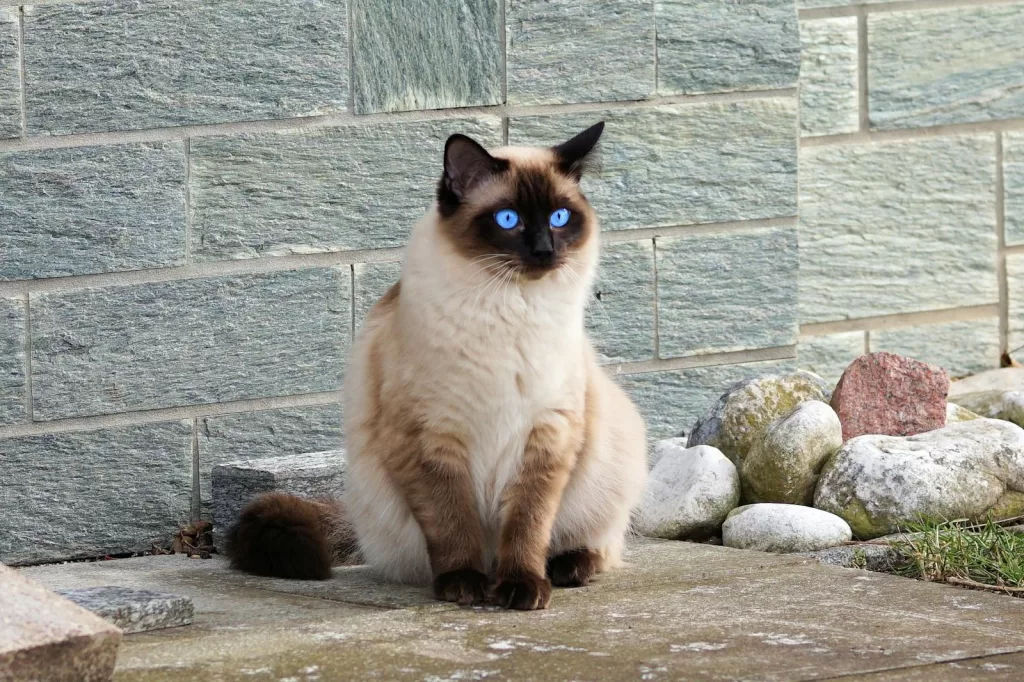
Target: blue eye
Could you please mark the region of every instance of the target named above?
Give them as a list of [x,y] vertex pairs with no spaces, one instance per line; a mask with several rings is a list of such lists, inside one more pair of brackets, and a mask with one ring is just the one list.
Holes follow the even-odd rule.
[[552,213],[549,220],[551,227],[558,228],[566,225],[570,217],[570,211],[564,208],[560,208]]
[[509,230],[515,228],[519,223],[519,217],[516,211],[508,209],[504,209],[495,213],[495,220],[502,229]]

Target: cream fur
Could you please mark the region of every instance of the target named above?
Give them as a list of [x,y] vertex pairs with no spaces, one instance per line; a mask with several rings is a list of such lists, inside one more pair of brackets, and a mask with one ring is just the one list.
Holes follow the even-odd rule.
[[[646,477],[646,447],[643,421],[625,393],[601,371],[584,330],[584,314],[598,258],[598,237],[594,234],[572,264],[573,274],[554,272],[536,281],[506,282],[490,280],[486,262],[468,262],[438,232],[437,214],[433,209],[415,226],[404,259],[398,305],[388,313],[374,317],[359,333],[352,348],[345,385],[345,425],[349,462],[346,504],[365,560],[389,580],[424,583],[431,579],[425,540],[407,505],[364,440],[368,400],[370,349],[376,346],[385,385],[400,389],[404,398],[426,407],[429,421],[461,432],[469,445],[476,499],[485,534],[485,565],[491,565],[501,521],[500,498],[505,485],[515,476],[528,435],[539,421],[562,418],[552,411],[561,408],[582,411],[588,377],[596,377],[597,393],[591,454],[573,471],[552,532],[551,554],[585,546],[603,553],[607,568],[620,563],[623,540]],[[502,149],[493,153],[527,160],[536,150]]]

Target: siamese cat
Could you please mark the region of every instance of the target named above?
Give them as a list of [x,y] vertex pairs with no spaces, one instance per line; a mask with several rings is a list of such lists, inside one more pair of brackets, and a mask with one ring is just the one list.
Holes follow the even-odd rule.
[[374,305],[352,347],[344,389],[344,427],[348,456],[348,476],[342,504],[272,493],[251,503],[230,535],[229,553],[236,568],[266,575],[322,579],[330,576],[332,563],[356,553],[387,580],[432,584],[436,598],[465,605],[488,602],[515,609],[545,609],[552,588],[586,585],[596,574],[619,564],[632,510],[638,503],[647,473],[645,423],[628,397],[602,370],[583,326],[599,255],[599,221],[578,184],[605,126],[601,122],[554,148],[503,147],[490,152],[468,137],[454,134],[446,142],[436,203],[413,229],[398,282]]

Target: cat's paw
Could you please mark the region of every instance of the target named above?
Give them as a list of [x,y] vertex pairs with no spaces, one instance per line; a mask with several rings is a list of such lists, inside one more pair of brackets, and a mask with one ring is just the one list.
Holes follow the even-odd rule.
[[551,594],[551,583],[546,577],[530,574],[521,574],[500,578],[491,595],[491,601],[495,604],[504,608],[520,610],[533,610],[546,608],[550,602]]
[[560,587],[579,587],[588,584],[598,571],[600,558],[598,554],[588,549],[584,548],[561,553],[549,559],[547,566],[547,573],[553,585]]
[[440,574],[434,579],[433,584],[434,595],[438,600],[453,602],[465,606],[484,603],[487,595],[488,579],[486,575],[481,572],[471,568],[462,568]]

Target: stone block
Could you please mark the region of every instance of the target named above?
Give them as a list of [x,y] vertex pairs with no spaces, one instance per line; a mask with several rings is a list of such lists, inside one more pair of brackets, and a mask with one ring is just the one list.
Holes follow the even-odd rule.
[[615,376],[615,380],[629,393],[647,423],[647,437],[651,441],[679,436],[682,431],[688,433],[698,418],[707,411],[727,388],[736,382],[765,374],[784,373],[793,370],[795,363],[791,360],[757,362],[734,365],[720,365],[679,370]]
[[32,348],[34,417],[41,420],[335,390],[339,389],[351,322],[349,268],[343,267],[207,278],[32,295]]
[[399,280],[401,271],[401,263],[394,262],[354,264],[354,280],[355,326],[358,331],[373,305]]
[[200,0],[183,4],[166,0],[101,0],[97,2],[35,5],[25,7],[25,67],[28,86],[25,94],[28,130],[34,134],[59,134],[310,116],[346,110],[348,102],[348,51],[346,3],[342,0],[282,0],[270,3],[246,3]]
[[211,496],[210,472],[215,465],[243,459],[251,461],[282,456],[337,449],[342,446],[342,412],[340,404],[302,407],[204,417],[198,420],[198,442],[200,462],[200,488],[203,505],[209,504]]
[[500,38],[501,12],[497,0],[467,0],[457,3],[419,2],[409,3],[386,0],[349,0],[352,22],[352,75],[355,112],[361,114],[378,112],[452,108],[500,104],[502,99],[502,50]]
[[613,109],[566,114],[514,117],[509,120],[509,143],[550,145],[562,142],[599,120],[608,122],[602,140],[599,172],[583,179],[583,187],[607,230],[781,217],[796,215],[796,104],[792,97],[739,102],[667,105],[645,108]]
[[602,101],[638,100],[651,96],[655,89],[655,33],[654,4],[641,0],[592,0],[583,4],[572,0],[518,0],[506,6],[507,94],[508,104],[525,105]]
[[797,0],[796,4],[798,10],[809,9],[814,9],[826,7],[838,7],[868,5],[889,1],[887,0]]
[[800,320],[805,323],[997,303],[995,205],[995,148],[991,135],[946,137],[864,146],[849,145],[805,148],[801,152],[800,213]]
[[746,232],[659,238],[657,244],[659,356],[668,357],[790,345],[797,341],[797,237],[795,228],[773,228]]
[[1024,345],[1024,254],[1007,253],[1006,258],[1006,263],[1008,286],[1009,305],[1007,346],[1012,356],[1023,355],[1021,350]]
[[185,263],[185,150],[181,141],[9,152],[0,155],[0,219],[0,280],[18,280],[175,266]]
[[118,627],[125,634],[135,633],[188,625],[193,622],[194,606],[190,598],[148,590],[114,586],[100,586],[56,591],[59,595]]
[[831,385],[835,385],[851,362],[866,352],[865,332],[855,331],[821,336],[804,336],[799,339],[797,354],[799,368],[818,374]]
[[869,119],[873,129],[893,129],[984,121],[1018,117],[1024,109],[1024,51],[1020,42],[1024,31],[1024,3],[940,10],[910,11],[873,14],[868,17],[868,45]]
[[950,376],[956,378],[999,367],[1000,347],[1000,331],[998,318],[963,321],[872,331],[870,335],[870,351],[886,351],[910,357],[946,369]]
[[612,243],[603,245],[598,273],[586,314],[587,329],[602,362],[613,363],[651,359],[655,354],[655,322],[654,249],[652,240]]
[[817,135],[830,135],[855,132],[859,127],[858,64],[858,38],[857,17],[850,17],[801,21],[800,120],[801,133],[806,136]]
[[441,172],[444,142],[451,133],[465,133],[489,148],[501,144],[501,121],[497,116],[379,124],[256,135],[198,138],[191,141],[190,207],[193,226],[190,248],[193,259],[200,262],[277,255],[403,246],[412,227],[431,205]]
[[9,138],[21,136],[21,103],[20,62],[19,9],[15,7],[0,7],[0,138]]
[[283,492],[308,498],[327,497],[337,498],[343,493],[347,469],[345,450],[338,450],[252,460],[244,460],[219,464],[212,468],[212,503],[215,544],[222,549],[225,535],[238,518],[245,505],[256,496],[271,491]]
[[666,95],[785,88],[796,86],[800,64],[800,41],[796,11],[790,0],[747,0],[743,2],[720,2],[716,0],[658,0],[655,4],[658,59],[658,93]]
[[189,420],[0,440],[0,467],[4,481],[0,494],[0,561],[7,563],[33,563],[150,550],[153,543],[167,544],[179,526],[189,522],[192,485],[192,426]]
[[117,628],[71,602],[12,570],[0,564],[0,677],[5,682],[44,680],[48,682],[105,682],[112,678],[122,634]]
[[23,421],[26,417],[25,336],[25,301],[20,298],[0,298],[0,425]]
[[1005,212],[1005,233],[1006,243],[1012,245],[1024,244],[1024,133],[1003,133],[1004,208]]

